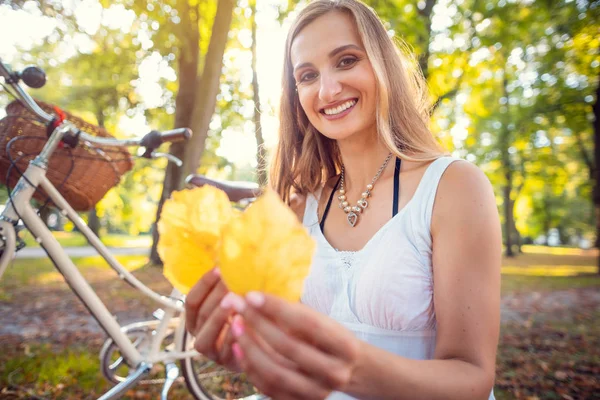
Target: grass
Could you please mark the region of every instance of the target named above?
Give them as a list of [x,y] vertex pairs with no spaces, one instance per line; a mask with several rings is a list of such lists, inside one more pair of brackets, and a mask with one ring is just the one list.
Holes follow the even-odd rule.
[[[597,384],[590,372],[600,365],[600,311],[582,310],[574,315],[556,315],[554,320],[547,322],[534,321],[525,325],[503,325],[497,361],[497,382],[494,392],[499,400],[519,398],[553,399],[565,394],[575,398],[596,398],[576,396],[591,392],[582,392]],[[0,336],[0,344],[4,351],[0,355],[0,398],[30,398],[37,396],[49,399],[94,399],[110,387],[99,371],[98,353],[102,341],[101,337],[76,337],[69,343],[49,343],[37,340],[27,346],[20,343],[4,343]],[[600,288],[600,276],[596,274],[597,252],[572,249],[525,247],[525,253],[515,258],[504,258],[502,264],[502,295],[596,287]],[[57,288],[69,296],[68,289],[48,259],[17,259],[0,282],[0,301],[10,302],[10,292],[33,286]],[[98,257],[86,257],[73,260],[87,279],[95,280],[94,286],[100,292],[106,290],[97,282],[111,283],[116,274]],[[144,268],[148,258],[141,256],[116,257],[144,282],[164,281],[157,268]],[[138,387],[128,392],[124,399],[159,398],[160,385]],[[117,296],[128,307],[139,307],[133,305],[139,293],[120,289],[107,289],[102,295],[108,298]],[[171,399],[185,399],[190,398],[182,383],[174,385]]]
[[49,387],[66,386],[76,386],[81,390],[87,392],[98,385],[98,361],[91,357],[89,352],[81,348],[69,348],[57,353],[50,344],[40,344],[32,347],[26,346],[21,347],[23,357],[8,359],[0,368],[3,373],[12,373],[11,377],[13,381],[24,382],[38,381]]
[[[121,234],[111,234],[113,233],[101,236],[101,240],[107,247],[126,247],[130,248],[137,247],[145,247],[150,248],[152,241],[151,235],[145,235],[133,236]],[[86,239],[81,233],[75,232],[70,232],[52,231],[53,235],[63,247],[81,247],[88,246],[88,243]],[[39,245],[29,231],[23,231],[20,235],[28,247],[39,247]]]
[[[14,292],[23,287],[62,285],[66,288],[63,277],[56,269],[51,261],[47,258],[33,258],[31,259],[15,259],[5,272],[0,282],[0,301],[9,302],[12,300]],[[88,279],[98,278],[109,279],[116,279],[116,274],[104,260],[99,256],[94,256],[90,257],[76,257],[71,259],[80,272]],[[148,257],[137,255],[123,255],[115,257],[120,264],[130,272],[138,270],[148,264]]]
[[[32,259],[15,259],[12,264],[8,269],[0,282],[0,289],[5,286],[36,285],[42,285],[59,280],[61,280],[61,275],[55,268],[53,262],[46,258],[34,258]],[[88,271],[108,272],[112,273],[110,266],[99,256],[93,256],[89,257],[76,257],[72,258],[73,262],[81,272]],[[148,256],[132,255],[124,255],[122,256],[116,256],[117,261],[129,271],[134,271],[144,266],[148,261]]]
[[[13,399],[24,399],[39,398],[60,400],[65,399],[95,399],[110,389],[112,385],[103,376],[99,370],[98,352],[100,348],[100,344],[96,340],[91,346],[77,345],[62,349],[50,344],[35,344],[30,347],[21,346],[9,352],[7,360],[5,356],[0,366],[0,398]],[[157,399],[160,395],[160,384],[150,386],[139,386],[127,392],[122,399]],[[173,400],[191,398],[183,382],[178,382],[172,387],[169,398]],[[155,367],[152,374],[152,378],[159,378],[162,374],[161,367]]]
[[502,296],[527,292],[544,292],[589,287],[600,287],[600,276],[597,272],[598,250],[584,250],[569,248],[555,248],[539,246],[523,246],[524,253],[514,258],[502,258]]

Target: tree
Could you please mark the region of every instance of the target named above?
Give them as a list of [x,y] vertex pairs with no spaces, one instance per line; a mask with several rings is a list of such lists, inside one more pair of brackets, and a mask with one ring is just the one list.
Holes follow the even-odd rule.
[[[595,168],[592,169],[593,173],[593,178],[595,181],[593,196],[593,202],[595,206],[596,220],[596,241],[595,246],[600,249],[600,175],[598,172],[598,165],[600,165],[600,73],[599,75],[596,92],[596,98],[593,109],[594,111],[594,148],[594,154]],[[600,274],[600,255],[598,261],[598,274]]]
[[256,65],[257,63],[257,35],[256,12],[256,6],[257,0],[250,0],[250,5],[251,15],[250,19],[252,44],[251,50],[252,54],[252,82],[254,109],[253,117],[257,149],[256,155],[257,161],[257,168],[258,182],[261,187],[264,187],[267,183],[267,159],[266,150],[264,146],[264,140],[262,132],[261,115],[261,106],[259,94],[258,74]]
[[[82,117],[90,122],[113,132],[107,124],[113,127],[124,109],[134,105],[133,92],[130,82],[137,78],[137,56],[140,46],[132,44],[132,33],[102,24],[92,32],[88,27],[82,26],[58,3],[39,3],[38,6],[42,12],[64,23],[57,25],[57,29],[50,34],[43,45],[26,50],[23,57],[30,56],[36,64],[44,68],[48,76],[48,85],[33,94],[38,98],[56,105]],[[88,214],[88,226],[99,237],[101,222],[96,205]],[[66,58],[58,43],[76,47],[76,53]],[[101,9],[103,14],[107,9]]]
[[[200,63],[200,57],[198,48],[200,38],[198,25],[200,21],[198,3],[194,6],[186,1],[184,3],[184,12],[180,14],[184,28],[177,31],[179,45],[178,54],[180,62],[178,69],[179,89],[176,101],[176,116],[175,127],[192,127],[193,135],[190,143],[174,145],[170,150],[171,154],[183,159],[184,165],[181,171],[170,162],[166,172],[163,189],[156,213],[156,221],[159,220],[164,202],[171,195],[172,191],[180,189],[183,185],[183,179],[187,174],[195,172],[199,165],[208,133],[209,124],[215,108],[223,56],[227,42],[227,35],[231,24],[234,0],[219,0],[214,21],[207,52],[202,62],[203,66],[201,75],[197,76]],[[159,236],[157,229],[153,229],[153,241],[150,257],[152,263],[161,264],[157,251]]]

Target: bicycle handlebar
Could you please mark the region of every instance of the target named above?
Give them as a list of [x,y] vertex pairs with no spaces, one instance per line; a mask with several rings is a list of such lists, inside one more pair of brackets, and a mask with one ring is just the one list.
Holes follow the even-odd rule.
[[51,123],[55,117],[42,110],[28,94],[23,89],[18,83],[19,78],[18,74],[12,73],[11,72],[8,67],[4,64],[0,57],[0,76],[4,77],[7,84],[9,84],[17,93],[20,98],[24,103],[27,108],[40,118],[41,121],[47,124]]
[[140,138],[132,139],[120,139],[94,136],[79,130],[70,132],[73,134],[79,136],[79,140],[93,144],[120,147],[145,147],[149,149],[154,149],[167,142],[173,143],[181,141],[187,140],[191,137],[192,133],[189,128],[178,128],[172,130],[162,131],[162,132],[154,130]]
[[[77,142],[81,140],[90,144],[124,147],[134,146],[141,147],[145,147],[147,150],[144,157],[151,157],[154,150],[158,148],[161,144],[168,142],[173,143],[187,140],[192,136],[192,131],[188,128],[179,128],[161,132],[153,130],[141,138],[133,139],[121,139],[101,137],[94,136],[83,131],[68,123],[69,128],[63,138],[67,143],[76,145]],[[18,84],[20,77],[19,73],[14,73],[4,64],[0,57],[0,76],[3,76],[6,82],[16,91],[18,96],[27,108],[37,116],[40,120],[46,124],[50,124],[54,121],[55,117],[41,109],[29,94]]]
[[178,142],[187,140],[191,137],[192,131],[188,128],[180,128],[172,130],[162,132],[156,131],[152,131],[144,136],[141,140],[140,145],[147,148],[157,148],[162,144],[166,142]]

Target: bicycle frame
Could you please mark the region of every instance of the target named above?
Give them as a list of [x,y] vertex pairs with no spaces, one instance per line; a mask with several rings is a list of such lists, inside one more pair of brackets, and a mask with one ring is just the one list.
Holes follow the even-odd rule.
[[[153,291],[137,279],[119,263],[106,247],[78,215],[48,179],[46,175],[48,160],[63,137],[72,127],[70,123],[66,122],[56,128],[41,152],[30,164],[16,185],[4,210],[0,216],[0,234],[4,243],[2,256],[0,258],[0,277],[15,255],[16,235],[14,226],[20,219],[44,249],[73,292],[77,295],[106,333],[118,347],[127,365],[137,369],[126,382],[117,385],[102,397],[102,399],[116,398],[140,379],[149,370],[153,363],[171,361],[199,355],[196,351],[166,352],[160,350],[161,343],[166,336],[168,328],[178,321],[177,315],[184,311],[181,293],[174,289],[171,297],[163,296]],[[119,277],[166,308],[150,345],[149,354],[141,354],[128,337],[125,332],[80,272],[31,205],[30,201],[37,187],[42,188],[65,217],[69,218],[89,242],[117,273]],[[175,343],[181,343],[184,335],[184,324],[177,324],[175,331]]]

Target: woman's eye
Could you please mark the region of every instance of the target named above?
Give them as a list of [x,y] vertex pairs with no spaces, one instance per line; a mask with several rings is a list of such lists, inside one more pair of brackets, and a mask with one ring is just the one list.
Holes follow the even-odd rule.
[[301,76],[299,80],[300,83],[305,82],[312,80],[316,78],[317,74],[313,72],[309,72],[302,75]]
[[343,68],[345,67],[349,67],[355,64],[355,63],[359,60],[354,57],[346,57],[340,60],[338,65]]

